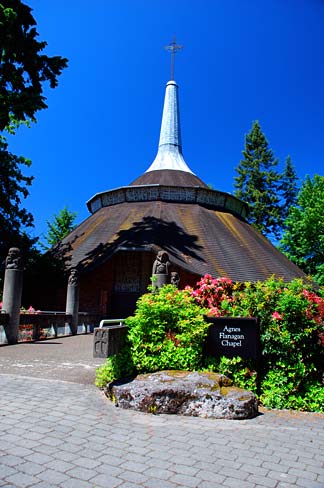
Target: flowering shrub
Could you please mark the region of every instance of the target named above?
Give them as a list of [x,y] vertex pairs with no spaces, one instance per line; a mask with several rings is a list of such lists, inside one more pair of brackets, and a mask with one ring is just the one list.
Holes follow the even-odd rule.
[[216,317],[226,315],[226,311],[231,303],[232,304],[234,299],[233,294],[234,286],[232,281],[226,277],[218,278],[213,278],[207,273],[196,285],[194,289],[188,286],[185,288],[200,306],[209,308],[208,315]]
[[196,370],[202,367],[202,351],[204,340],[207,334],[208,326],[203,318],[204,309],[197,305],[187,291],[180,291],[172,285],[166,285],[157,292],[151,294],[143,295],[138,301],[135,315],[127,319],[126,323],[129,328],[128,337],[131,344],[131,352],[135,369],[140,372],[150,372],[165,369],[171,369]]
[[20,313],[29,314],[38,314],[42,312],[40,310],[36,310],[30,305],[31,306],[27,309],[26,310],[23,306],[22,308],[21,306]]
[[[305,399],[309,397],[309,391],[312,391],[313,399],[309,408],[324,411],[324,405],[322,401],[323,393],[324,355],[324,299],[300,279],[287,283],[280,279],[271,278],[265,282],[234,284],[226,278],[214,279],[209,275],[205,275],[197,284],[195,288],[186,288],[192,297],[209,308],[209,314],[215,316],[239,316],[246,317],[253,316],[259,318],[262,352],[262,371],[258,371],[261,384],[261,398],[264,404],[271,407],[286,408],[299,408],[306,409],[307,403]],[[231,363],[233,379],[242,385],[244,383],[251,388],[251,378],[255,379],[252,389],[256,390],[256,377],[251,371],[251,365],[242,359],[238,362],[227,359],[225,363],[219,360],[214,362],[214,369],[225,373],[224,366],[226,362],[227,373]]]
[[[258,392],[260,399],[265,406],[276,408],[295,408],[303,410],[324,411],[323,393],[324,357],[324,299],[312,289],[311,285],[297,279],[287,283],[280,279],[271,278],[264,282],[236,284],[227,278],[213,278],[209,275],[205,275],[194,288],[187,287],[181,292],[171,285],[167,285],[155,293],[144,294],[138,301],[135,315],[127,319],[129,330],[126,347],[119,354],[108,359],[106,364],[97,373],[97,386],[103,386],[113,380],[135,372],[147,373],[161,369],[208,369],[230,376],[237,385]],[[251,360],[239,358],[203,358],[202,352],[204,340],[209,326],[202,318],[207,314],[214,316],[255,317],[259,319],[262,352],[262,362],[261,366]]]
[[165,369],[200,370],[203,365],[202,349],[209,325],[204,320],[203,316],[206,311],[196,303],[187,291],[179,291],[174,285],[166,285],[156,292],[143,295],[138,301],[135,315],[125,320],[128,327],[127,343],[124,349],[117,355],[107,359],[106,364],[98,371],[96,384],[101,387],[113,380],[131,373],[147,373]]
[[[40,310],[36,310],[30,305],[31,306],[27,309],[26,309],[23,307],[20,308],[20,313],[22,313],[27,314],[25,313],[32,314],[37,314],[41,312]],[[3,303],[1,300],[0,302],[0,311],[1,311],[3,307]]]

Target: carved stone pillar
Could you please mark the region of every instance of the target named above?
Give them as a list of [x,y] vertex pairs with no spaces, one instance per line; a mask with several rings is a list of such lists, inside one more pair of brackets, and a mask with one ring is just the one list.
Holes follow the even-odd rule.
[[171,281],[170,279],[171,284],[172,284],[178,288],[179,288],[180,278],[180,276],[178,272],[171,272]]
[[71,330],[73,335],[77,334],[78,321],[79,305],[79,277],[78,270],[72,267],[68,281],[67,293],[66,304],[66,314],[72,315]]
[[21,299],[22,293],[23,274],[22,261],[20,251],[18,248],[10,248],[5,264],[4,288],[3,293],[3,301],[2,310],[10,316],[7,324],[5,327],[5,332],[8,344],[15,344],[18,340],[18,332],[20,316]]
[[159,251],[153,265],[152,274],[152,281],[153,289],[157,289],[169,283],[170,283],[170,278],[169,271],[170,265],[168,253],[164,251]]

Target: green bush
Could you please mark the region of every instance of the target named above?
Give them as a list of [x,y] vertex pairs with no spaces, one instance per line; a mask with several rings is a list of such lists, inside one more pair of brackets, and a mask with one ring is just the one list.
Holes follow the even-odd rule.
[[320,381],[314,378],[314,369],[308,368],[302,363],[289,364],[283,363],[278,363],[275,369],[269,371],[266,375],[262,383],[262,392],[260,399],[263,405],[267,407],[281,409],[286,408],[299,410],[324,412],[324,388]]
[[125,377],[129,377],[133,375],[135,371],[131,357],[129,345],[126,343],[125,347],[121,351],[121,352],[108,358],[104,364],[96,370],[96,379],[95,384],[100,388],[104,388],[114,381]]
[[[166,369],[201,370],[209,370],[225,374],[231,378],[236,385],[257,392],[261,401],[265,406],[273,408],[290,408],[313,411],[324,411],[324,390],[323,386],[324,362],[324,299],[312,290],[311,284],[306,284],[301,280],[294,280],[290,283],[284,283],[283,280],[271,278],[265,282],[236,284],[225,278],[214,279],[209,275],[205,275],[194,289],[188,287],[180,291],[170,284],[155,292],[143,295],[138,301],[135,316],[127,318],[128,332],[126,345],[119,354],[108,359],[105,365],[98,370],[96,384],[101,387],[114,380],[137,373],[146,373]],[[252,361],[239,358],[203,358],[203,346],[209,325],[202,317],[206,314],[214,316],[255,317],[259,319],[262,352],[261,367]]]
[[264,282],[234,284],[226,278],[214,279],[208,274],[198,282],[196,288],[186,288],[199,304],[207,305],[209,309],[208,314],[214,316],[230,316],[255,317],[259,318],[262,353],[261,367],[255,375],[256,365],[241,358],[220,358],[212,362],[209,367],[227,375],[238,385],[260,393],[260,399],[264,405],[273,408],[293,408],[312,411],[324,411],[323,393],[324,353],[324,301],[320,292],[314,293],[311,283],[307,284],[300,279],[296,279],[289,283],[285,283],[280,279],[271,278]]
[[110,381],[135,373],[147,373],[165,369],[198,370],[203,367],[202,351],[204,342],[209,326],[204,320],[203,316],[206,310],[199,306],[187,291],[179,291],[174,285],[167,285],[152,293],[145,294],[138,300],[135,315],[127,319],[128,332],[126,345],[118,355],[108,358],[106,364],[99,368],[97,375],[96,385],[102,387]]
[[236,386],[252,391],[257,394],[258,390],[258,375],[255,361],[244,359],[240,357],[228,358],[224,356],[217,358],[206,357],[205,361],[204,370],[216,372],[228,376]]

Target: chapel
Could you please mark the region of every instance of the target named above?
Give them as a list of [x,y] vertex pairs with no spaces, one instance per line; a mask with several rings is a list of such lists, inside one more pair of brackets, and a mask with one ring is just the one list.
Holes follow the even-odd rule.
[[[69,268],[77,268],[80,276],[80,311],[103,314],[107,318],[124,317],[133,313],[137,299],[147,290],[152,273],[152,265],[158,252],[162,250],[168,253],[172,269],[180,274],[180,288],[195,284],[206,272],[215,277],[226,276],[237,282],[265,280],[272,275],[283,278],[286,282],[306,275],[283,255],[273,244],[247,222],[248,204],[228,193],[212,189],[196,175],[192,171],[185,161],[182,148],[180,121],[178,84],[172,78],[166,85],[159,142],[156,157],[143,174],[126,186],[98,193],[91,197],[86,204],[91,215],[61,242]],[[66,282],[57,296],[58,309],[64,309]]]

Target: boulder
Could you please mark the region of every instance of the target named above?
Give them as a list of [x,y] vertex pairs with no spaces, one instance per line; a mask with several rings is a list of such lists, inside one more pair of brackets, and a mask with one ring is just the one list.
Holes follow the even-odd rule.
[[111,384],[108,394],[118,407],[156,414],[173,414],[222,419],[246,419],[255,417],[258,412],[257,399],[252,392],[232,386],[231,380],[223,375],[210,372],[200,372],[177,371],[169,370],[143,375],[139,375],[132,381],[121,384]]

